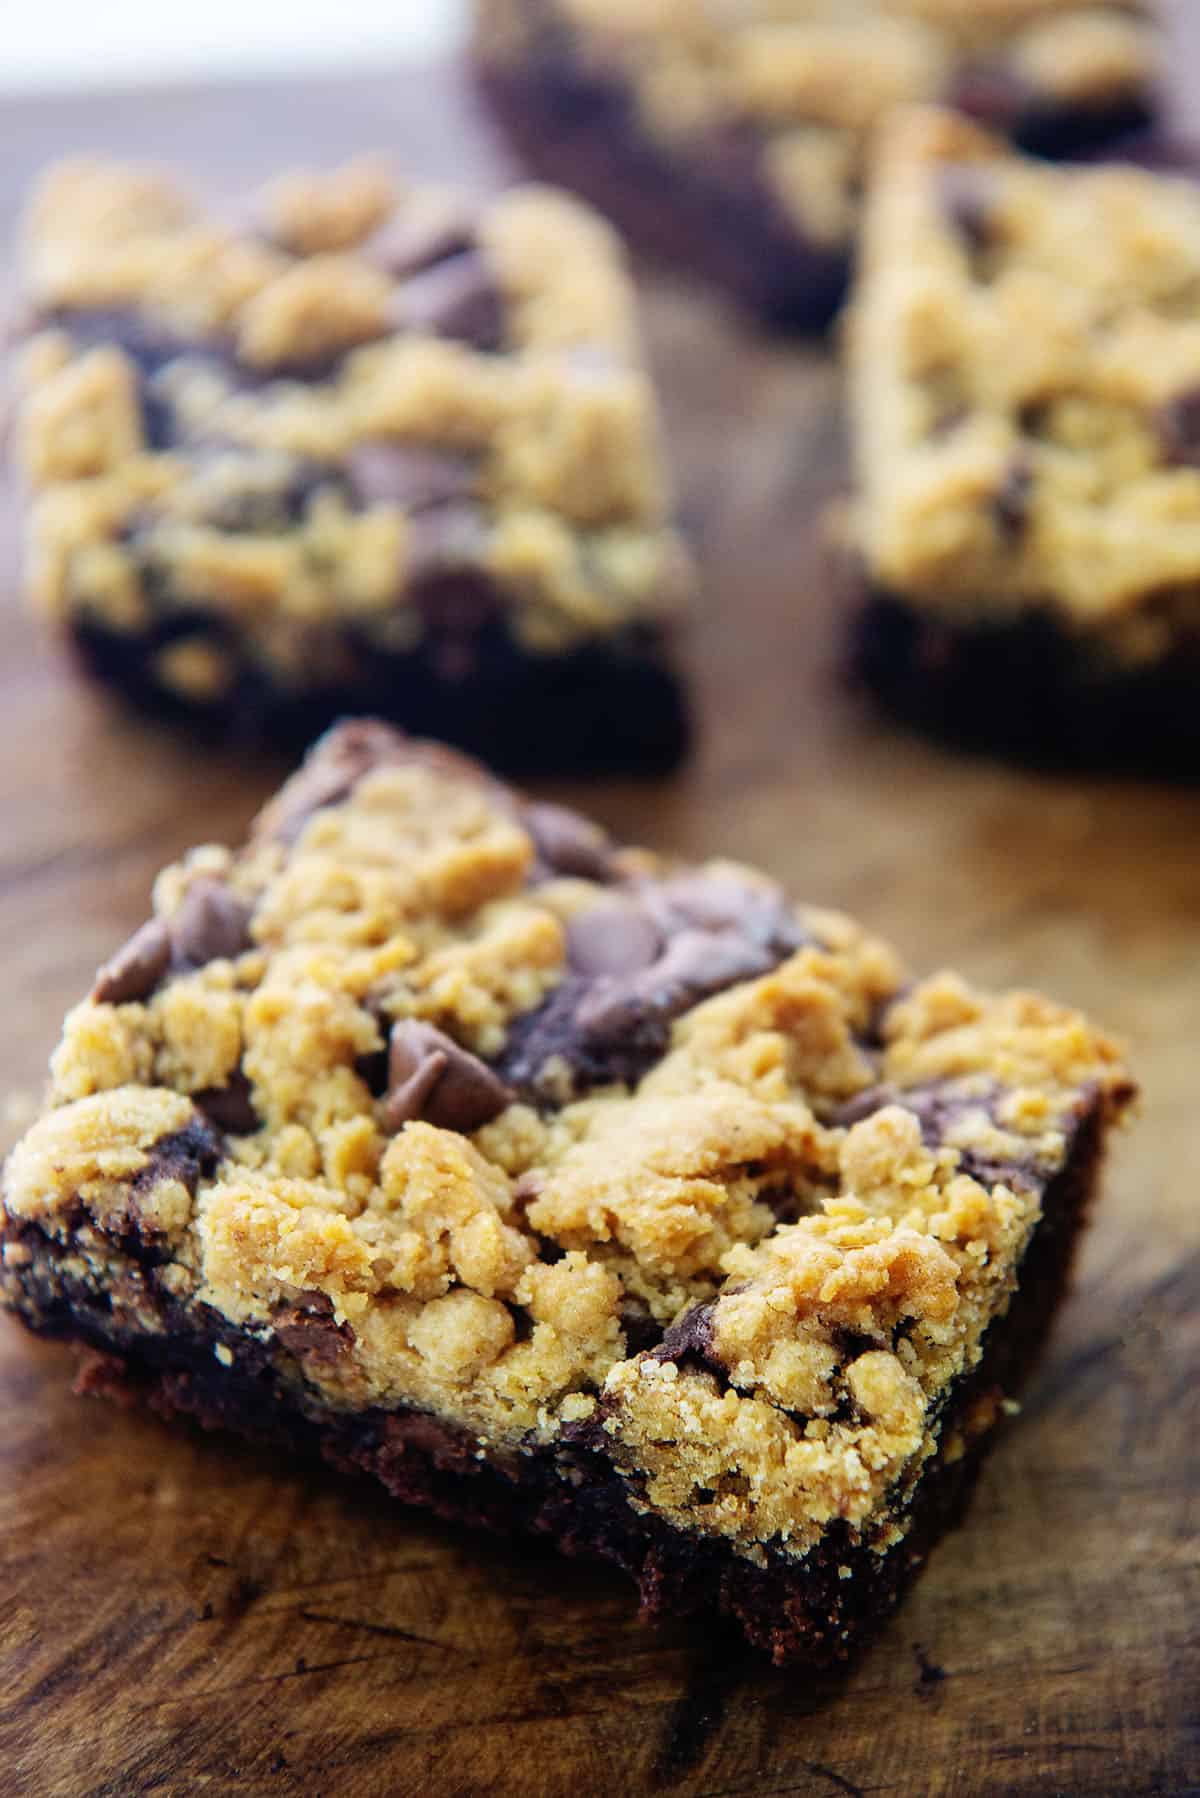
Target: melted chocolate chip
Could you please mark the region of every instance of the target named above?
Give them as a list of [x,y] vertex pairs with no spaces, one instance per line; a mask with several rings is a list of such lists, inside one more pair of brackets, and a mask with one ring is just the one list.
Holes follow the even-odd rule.
[[[945,1145],[965,1114],[983,1112],[994,1121],[1001,1089],[994,1087],[984,1093],[963,1094],[955,1081],[945,1081],[904,1089],[889,1082],[864,1090],[836,1110],[829,1121],[836,1126],[851,1127],[890,1105],[908,1110],[917,1117],[925,1146],[935,1150]],[[997,1161],[954,1143],[960,1157],[960,1170],[989,1188],[998,1184],[1027,1189],[1038,1180],[1034,1160],[1009,1159]]]
[[1166,460],[1173,466],[1200,467],[1200,388],[1195,388],[1175,396],[1160,406],[1156,419],[1157,432]]
[[559,875],[606,883],[614,877],[612,844],[603,831],[591,821],[569,808],[549,803],[528,805],[523,816],[524,824],[533,840],[544,877]]
[[261,1121],[253,1106],[250,1082],[242,1071],[237,1069],[224,1087],[203,1089],[193,1095],[194,1102],[214,1126],[224,1132],[235,1135],[251,1134],[261,1128]]
[[202,877],[191,883],[179,908],[170,921],[169,928],[173,946],[175,967],[181,971],[198,969],[217,959],[234,959],[250,947],[249,926],[252,907],[221,881]]
[[662,946],[660,933],[644,909],[621,897],[613,897],[581,912],[569,921],[566,932],[568,965],[576,972],[591,977],[632,974],[649,966],[659,957]]
[[469,1134],[493,1119],[513,1101],[513,1093],[491,1068],[434,1026],[414,1020],[401,1020],[392,1027],[389,1051],[389,1090],[385,1103],[385,1120],[389,1129],[398,1130],[404,1123],[420,1118],[441,1128]]
[[736,983],[768,972],[775,959],[758,946],[730,932],[712,933],[687,929],[673,938],[658,959],[629,978],[598,979],[575,1014],[583,1037],[596,1044],[612,1043],[656,1017],[669,1022],[700,1000]]
[[204,1117],[198,1116],[181,1130],[161,1139],[152,1146],[145,1164],[130,1185],[131,1200],[165,1180],[178,1180],[193,1198],[202,1178],[211,1178],[221,1158],[222,1148],[218,1134]]
[[153,918],[141,926],[127,942],[99,971],[90,997],[97,1003],[122,1004],[142,1000],[150,996],[168,970],[172,953],[171,936],[163,920]]
[[715,1302],[708,1301],[693,1308],[666,1332],[657,1348],[651,1350],[649,1358],[660,1363],[672,1362],[677,1365],[688,1360],[707,1366],[715,1366],[713,1347],[715,1332]]
[[505,328],[502,297],[482,254],[470,249],[430,266],[404,283],[395,298],[395,322],[399,329],[426,333],[462,341],[483,352],[500,349]]
[[634,1084],[667,1049],[672,1022],[698,1002],[738,982],[765,974],[808,939],[779,889],[718,868],[656,880],[633,880],[606,904],[578,914],[568,926],[568,975],[541,1006],[513,1023],[499,1066],[505,1078],[533,1098],[561,1096],[563,1067],[574,1090],[621,1081]]
[[275,1335],[284,1348],[299,1359],[330,1367],[343,1359],[352,1350],[355,1340],[353,1328],[346,1321],[340,1324],[335,1321],[332,1303],[327,1294],[312,1290],[302,1293],[298,1302],[277,1312],[271,1322]]
[[375,441],[358,445],[350,454],[348,465],[352,485],[360,502],[370,505],[394,505],[410,513],[469,499],[475,490],[478,476],[478,459],[411,443]]

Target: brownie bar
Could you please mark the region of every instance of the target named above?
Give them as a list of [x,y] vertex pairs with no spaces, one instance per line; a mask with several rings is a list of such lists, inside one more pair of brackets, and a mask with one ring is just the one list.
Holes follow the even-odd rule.
[[109,963],[65,1024],[45,1112],[11,1156],[3,1178],[3,1295],[33,1329],[86,1346],[84,1385],[138,1391],[159,1407],[375,1476],[398,1498],[483,1526],[544,1532],[566,1551],[607,1557],[632,1574],[650,1613],[727,1613],[773,1657],[824,1665],[847,1657],[881,1620],[965,1498],[992,1428],[1048,1326],[1100,1168],[1105,1136],[1133,1094],[1115,1048],[1076,1015],[1030,995],[983,996],[950,975],[912,984],[890,951],[842,916],[793,904],[765,877],[730,862],[681,867],[613,843],[577,814],[531,803],[450,752],[362,723],[331,732],[264,814],[241,852],[204,848],[158,878],[155,915]]
[[740,9],[735,20],[696,0],[665,9],[640,0],[478,0],[475,63],[482,89],[525,161],[541,173],[576,189],[610,215],[634,243],[725,290],[772,325],[811,330],[826,325],[845,296],[868,146],[879,123],[900,102],[945,98],[1041,155],[1067,156],[1109,144],[1154,118],[1158,53],[1153,23],[1138,4],[1097,7],[1052,0],[1006,0],[980,7],[971,0],[858,1]]
[[281,179],[234,219],[206,218],[173,184],[144,171],[85,161],[52,170],[33,199],[25,242],[31,337],[23,361],[21,460],[31,491],[29,583],[36,604],[78,648],[86,667],[142,705],[240,736],[307,742],[336,716],[365,709],[454,740],[513,770],[660,772],[680,759],[689,727],[669,641],[691,585],[687,559],[670,525],[653,392],[640,363],[628,277],[608,227],[551,190],[518,190],[485,205],[426,189],[402,191],[374,164]]
[[1021,158],[961,119],[922,111],[896,124],[884,144],[866,223],[863,264],[847,335],[858,486],[852,637],[854,667],[893,712],[958,742],[1061,764],[1134,768],[1193,777],[1200,771],[1200,729],[1193,700],[1200,671],[1200,466],[1191,296],[1200,273],[1200,195],[1193,181],[1132,166],[1053,168]]

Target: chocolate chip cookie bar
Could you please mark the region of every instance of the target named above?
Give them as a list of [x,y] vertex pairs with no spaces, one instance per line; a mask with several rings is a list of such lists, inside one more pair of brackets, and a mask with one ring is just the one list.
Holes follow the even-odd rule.
[[774,324],[813,328],[828,322],[844,294],[869,146],[880,122],[900,103],[941,100],[959,106],[1043,155],[1091,150],[1153,117],[1160,46],[1150,8],[1136,0],[757,0],[727,8],[705,0],[478,0],[477,61],[483,88],[517,146],[534,166],[596,200],[636,241],[726,289]]
[[686,743],[686,716],[667,641],[689,588],[688,562],[671,527],[653,391],[641,361],[625,262],[608,227],[567,196],[530,187],[478,205],[439,190],[402,188],[375,163],[282,178],[238,211],[203,213],[174,182],[148,170],[77,160],[49,172],[28,209],[24,264],[30,335],[21,363],[20,460],[31,494],[29,587],[38,608],[74,641],[90,669],[138,701],[239,734],[306,742],[340,714],[375,711],[524,771],[659,771],[674,764]]
[[370,722],[330,733],[260,817],[240,853],[204,847],[158,877],[153,916],[111,960],[65,1025],[45,1107],[3,1173],[3,1297],[34,1330],[87,1346],[83,1384],[143,1394],[157,1407],[374,1475],[397,1499],[493,1529],[541,1531],[566,1551],[607,1558],[635,1579],[647,1613],[728,1613],[768,1653],[822,1664],[845,1658],[885,1614],[965,1498],[989,1432],[1048,1325],[1097,1176],[1106,1135],[1132,1097],[1117,1049],[1076,1014],[1026,992],[990,997],[948,973],[913,984],[889,949],[841,915],[792,903],[769,878],[729,861],[683,867],[617,843],[572,811],[527,801],[468,761]]
[[1044,759],[1200,773],[1200,343],[1195,302],[1200,285],[1200,190],[1194,181],[1130,166],[1054,168],[1019,157],[965,121],[937,111],[919,111],[895,126],[881,153],[848,335],[858,488],[853,550],[859,599],[854,656],[867,681],[898,713],[955,739]]

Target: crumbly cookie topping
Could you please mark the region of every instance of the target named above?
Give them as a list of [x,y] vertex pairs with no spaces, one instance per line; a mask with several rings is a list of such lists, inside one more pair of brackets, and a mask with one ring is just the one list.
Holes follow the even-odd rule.
[[[92,995],[67,1018],[45,1112],[10,1158],[4,1179],[10,1296],[16,1296],[29,1228],[61,1246],[67,1278],[109,1295],[116,1319],[166,1329],[159,1301],[211,1311],[275,1353],[285,1375],[329,1405],[421,1406],[475,1433],[488,1452],[591,1441],[627,1472],[638,1502],[747,1551],[771,1539],[802,1553],[835,1516],[883,1544],[893,1495],[936,1447],[941,1403],[1006,1305],[1043,1198],[1085,1113],[1119,1114],[1131,1092],[1114,1046],[1076,1015],[1030,995],[982,996],[949,974],[909,986],[893,953],[842,916],[790,905],[771,881],[729,862],[682,869],[614,844],[572,812],[528,803],[461,758],[365,723],[333,732],[264,813],[244,850],[200,849],[158,879],[154,915],[100,972]],[[296,1319],[326,1318],[325,1336]]]
[[36,327],[24,354],[20,460],[32,489],[31,582],[36,602],[54,618],[82,617],[127,634],[200,613],[219,629],[165,679],[178,688],[222,682],[222,630],[283,686],[301,687],[328,663],[327,627],[348,626],[382,648],[402,648],[455,627],[468,597],[476,614],[499,612],[524,647],[548,652],[670,614],[687,594],[687,563],[670,528],[653,393],[639,358],[631,289],[613,234],[581,205],[549,189],[526,187],[479,206],[435,189],[402,190],[373,162],[279,178],[238,218],[205,215],[165,177],[104,162],[72,161],[50,170],[32,198],[25,231],[25,284]]
[[850,330],[850,355],[861,495],[859,541],[873,580],[916,603],[952,614],[1009,615],[1029,607],[1049,608],[1064,626],[1103,642],[1131,663],[1161,653],[1177,630],[1195,628],[1200,587],[1200,334],[1191,314],[1200,268],[1200,202],[1193,183],[1126,166],[1056,169],[1014,156],[959,118],[920,111],[895,126],[882,150]]
[[847,243],[853,232],[869,145],[878,126],[899,103],[953,99],[1007,116],[1057,106],[1096,108],[1144,99],[1154,87],[1159,49],[1149,9],[1137,0],[795,0],[750,0],[729,9],[704,0],[483,0],[480,36],[483,55],[511,61],[532,54],[577,54],[590,71],[614,71],[631,86],[644,128],[670,144],[749,125],[763,140],[765,174],[778,199],[806,233],[822,243]]

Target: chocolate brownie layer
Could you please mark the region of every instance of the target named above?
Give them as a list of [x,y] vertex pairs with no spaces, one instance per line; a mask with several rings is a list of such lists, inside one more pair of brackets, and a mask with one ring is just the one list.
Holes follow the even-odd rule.
[[1200,745],[1192,702],[1200,654],[1200,472],[1193,294],[1200,271],[1200,195],[1194,182],[1132,166],[1053,168],[1018,157],[956,116],[917,111],[890,132],[867,217],[861,275],[847,333],[858,484],[854,537],[866,594],[855,629],[857,663],[875,689],[908,715],[971,741],[1072,761],[1195,771]]
[[1140,7],[1018,0],[980,6],[973,0],[861,0],[741,8],[727,17],[698,0],[663,6],[636,0],[479,0],[476,61],[484,91],[522,154],[538,171],[576,188],[613,217],[634,242],[716,283],[774,324],[814,329],[828,322],[844,294],[869,146],[876,127],[898,103],[945,98],[1043,155],[1071,155],[1120,138],[1153,117],[1157,50],[1153,26]]
[[87,663],[136,699],[228,729],[289,737],[348,711],[375,710],[523,768],[662,768],[680,756],[687,730],[666,638],[691,584],[686,558],[670,526],[653,393],[640,362],[623,258],[606,226],[552,190],[519,190],[483,206],[427,190],[401,192],[373,164],[280,180],[235,220],[202,215],[174,185],[141,170],[72,162],[48,174],[30,207],[24,270],[31,317],[18,445],[31,490],[29,583],[36,604],[82,647]]
[[167,1406],[376,1473],[398,1496],[497,1527],[531,1527],[629,1568],[651,1609],[725,1608],[777,1656],[840,1657],[888,1607],[969,1483],[975,1449],[1052,1308],[1104,1143],[1132,1092],[1115,1048],[1075,1014],[1025,993],[990,998],[947,974],[913,985],[889,950],[838,915],[794,905],[766,878],[729,862],[682,867],[613,843],[576,813],[528,802],[452,752],[362,724],[332,733],[267,809],[239,854],[204,848],[158,879],[154,915],[102,969],[55,1051],[48,1105],[4,1170],[3,1292],[29,1324],[115,1355],[91,1374],[129,1379]]

